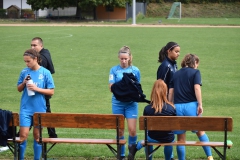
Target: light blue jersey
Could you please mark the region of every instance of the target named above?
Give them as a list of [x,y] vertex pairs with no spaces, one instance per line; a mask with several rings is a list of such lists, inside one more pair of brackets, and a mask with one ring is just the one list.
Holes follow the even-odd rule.
[[[24,87],[24,88],[21,99],[20,108],[20,114],[31,115],[33,115],[35,111],[36,112],[46,112],[46,106],[45,95],[35,92],[35,95],[31,96],[28,96],[27,89],[27,87]],[[54,82],[51,74],[49,70],[48,70],[43,67],[41,67],[37,70],[32,70],[29,68],[24,68],[21,72],[18,81],[17,85],[21,84],[24,80],[29,73],[34,83],[38,88],[48,89],[52,89],[55,88]]]
[[[117,100],[113,94],[112,96],[112,110],[113,114],[122,114],[127,118],[137,118],[138,114],[138,103],[136,102],[122,102]],[[117,82],[121,80],[122,80],[123,74],[124,73],[133,73],[136,78],[140,84],[140,73],[139,69],[135,66],[130,66],[127,68],[123,68],[119,65],[118,65],[116,66],[115,66],[110,69],[109,80],[109,84],[112,84]]]

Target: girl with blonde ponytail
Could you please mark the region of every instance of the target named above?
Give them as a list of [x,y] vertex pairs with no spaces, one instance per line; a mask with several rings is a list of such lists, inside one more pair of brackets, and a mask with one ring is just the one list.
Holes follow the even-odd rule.
[[[115,114],[120,114],[124,115],[127,121],[129,137],[128,135],[128,144],[129,152],[128,159],[131,159],[132,156],[130,151],[132,147],[132,146],[136,145],[137,139],[137,135],[136,130],[138,114],[138,103],[136,102],[124,102],[117,100],[113,93],[112,96],[112,113]],[[121,47],[118,53],[118,57],[120,64],[114,66],[110,69],[109,80],[109,88],[111,92],[111,85],[115,83],[121,81],[123,76],[123,73],[133,73],[139,83],[140,83],[140,73],[139,69],[135,66],[132,65],[132,59],[133,57],[129,47],[128,46],[125,46]],[[125,159],[125,146],[122,146],[121,151],[121,160]],[[120,139],[125,139],[124,136],[124,130],[121,130],[119,134],[120,134]]]

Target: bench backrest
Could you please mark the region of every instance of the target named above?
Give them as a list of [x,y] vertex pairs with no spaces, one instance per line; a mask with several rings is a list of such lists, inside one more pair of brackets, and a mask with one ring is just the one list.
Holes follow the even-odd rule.
[[186,130],[193,131],[191,130],[206,131],[232,131],[233,126],[233,122],[231,117],[200,117],[180,116],[141,116],[139,119],[139,129],[141,130],[145,130],[147,126],[147,130]]
[[106,129],[124,129],[124,117],[123,115],[111,114],[85,114],[65,113],[34,113],[33,120],[34,118],[34,126],[38,126],[40,122],[42,127],[54,127],[59,128],[57,127],[64,128],[85,128]]
[[12,113],[12,118],[9,124],[9,126],[20,126],[19,119],[19,114],[17,113]]

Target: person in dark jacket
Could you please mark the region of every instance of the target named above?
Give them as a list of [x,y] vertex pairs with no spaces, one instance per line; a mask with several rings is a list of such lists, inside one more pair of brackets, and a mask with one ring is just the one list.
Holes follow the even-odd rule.
[[162,79],[166,83],[168,88],[169,88],[169,84],[173,76],[173,75],[177,70],[177,65],[176,61],[180,54],[180,46],[175,42],[169,42],[165,45],[167,46],[162,47],[162,48],[159,53],[159,57],[158,62],[162,64],[158,67],[157,74],[157,79]]
[[[47,69],[52,73],[50,74],[54,74],[55,72],[54,66],[52,61],[50,53],[48,49],[43,48],[43,41],[40,37],[36,37],[32,39],[31,44],[31,48],[35,50],[40,53],[40,57],[42,60],[40,65]],[[48,132],[50,138],[57,138],[57,134],[56,133],[55,128],[47,128]],[[50,100],[51,96],[47,96],[47,94],[45,97],[47,109],[47,112],[51,113],[50,102]]]
[[[176,60],[177,60],[180,54],[180,47],[178,43],[174,42],[168,42],[159,52],[159,57],[158,62],[162,64],[158,67],[157,74],[157,79],[162,79],[166,84],[169,90],[169,84],[174,74],[177,70],[177,64]],[[175,159],[173,158],[174,156],[172,152],[172,154],[172,159]]]
[[[168,101],[167,96],[167,90],[168,90],[167,86],[164,82],[164,81],[160,79],[155,81],[152,89],[151,96],[151,103],[145,107],[143,114],[145,116],[176,116],[176,111],[174,105],[170,102]],[[148,136],[147,138],[148,142],[153,143],[159,143],[157,142],[164,143],[169,143],[174,141],[174,133],[171,131],[148,131]],[[139,150],[144,146],[144,140],[140,141],[130,149],[132,155],[131,160],[134,160],[135,153]],[[170,160],[172,155],[173,147],[171,146],[164,146],[164,150],[165,160]],[[153,146],[149,146],[149,151],[152,152],[153,150]],[[152,156],[148,159],[152,160]]]
[[[4,146],[3,147],[7,146],[7,140],[8,138],[12,138],[12,130],[10,130],[9,124],[11,120],[12,116],[12,112],[7,110],[4,110],[0,109],[0,146]],[[3,151],[9,148],[7,147],[5,148],[0,148],[0,151]]]

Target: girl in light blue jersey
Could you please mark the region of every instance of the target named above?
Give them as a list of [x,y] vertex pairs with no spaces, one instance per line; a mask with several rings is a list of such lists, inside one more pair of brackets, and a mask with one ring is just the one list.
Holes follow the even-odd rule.
[[[20,145],[20,160],[24,160],[24,154],[26,149],[28,134],[29,136],[29,130],[33,123],[33,114],[36,112],[46,112],[46,106],[45,95],[53,96],[54,92],[54,82],[52,77],[50,71],[39,65],[41,60],[40,61],[40,56],[38,52],[32,49],[24,51],[23,58],[27,66],[27,67],[22,70],[19,77],[17,85],[17,90],[22,93],[20,105],[20,138],[24,140]],[[34,150],[34,160],[40,160],[42,148],[42,146],[38,144],[36,140],[39,138],[39,128],[34,128],[33,130],[34,142],[33,146]],[[27,76],[30,75],[32,80],[33,80],[33,84],[27,84]],[[34,91],[36,95],[28,96],[27,89]]]
[[[122,102],[117,100],[113,94],[112,97],[112,110],[113,114],[123,114],[127,120],[128,130],[129,134],[128,139],[128,144],[129,151],[133,145],[134,144],[136,144],[137,140],[136,128],[138,113],[138,103],[136,102]],[[140,81],[140,73],[139,69],[135,66],[132,65],[132,55],[129,47],[125,46],[124,46],[118,51],[118,56],[120,63],[119,65],[114,66],[110,69],[109,80],[109,87],[111,92],[111,85],[121,80],[122,80],[123,74],[124,73],[133,73],[139,83]],[[122,146],[121,153],[121,159],[125,159],[125,146]],[[120,134],[120,139],[124,139],[124,130],[121,130],[119,134]],[[130,153],[129,156],[131,157]]]

